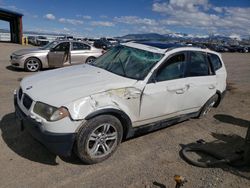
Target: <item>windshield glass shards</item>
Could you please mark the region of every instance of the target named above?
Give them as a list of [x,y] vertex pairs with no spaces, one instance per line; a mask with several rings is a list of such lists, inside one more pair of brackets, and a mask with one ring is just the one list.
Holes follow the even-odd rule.
[[143,50],[130,47],[124,46],[121,45],[113,48],[108,51],[100,57],[90,64],[92,65],[106,70],[119,75],[129,78],[140,80],[144,79],[154,65],[164,56],[163,54],[155,53]]

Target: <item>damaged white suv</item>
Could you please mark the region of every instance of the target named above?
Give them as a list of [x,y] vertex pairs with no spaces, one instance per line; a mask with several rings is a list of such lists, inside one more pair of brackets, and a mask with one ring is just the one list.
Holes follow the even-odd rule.
[[67,156],[71,155],[73,149],[82,161],[89,164],[100,162],[112,155],[122,140],[129,138],[146,131],[150,131],[182,121],[189,118],[203,116],[213,107],[217,107],[222,99],[226,89],[226,70],[220,55],[210,50],[192,47],[184,47],[173,45],[167,45],[159,43],[135,43],[131,42],[113,48],[91,63],[38,73],[23,79],[14,97],[16,113],[21,121],[21,125],[50,150],[58,155]]

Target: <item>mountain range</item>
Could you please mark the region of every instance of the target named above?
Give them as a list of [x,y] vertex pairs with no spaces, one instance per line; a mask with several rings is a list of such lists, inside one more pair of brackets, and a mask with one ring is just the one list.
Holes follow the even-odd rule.
[[[118,37],[114,37],[116,38],[124,40],[156,40],[160,41],[173,40],[186,40],[190,39],[194,40],[194,39],[198,41],[207,39],[214,40],[225,40],[225,41],[234,39],[234,38],[229,36],[215,35],[200,35],[188,34],[184,33],[172,32],[173,33],[162,34],[154,33],[134,34],[129,34],[124,36]],[[54,36],[59,35],[65,35],[62,33],[46,33],[30,31],[24,31],[24,34],[31,35],[50,35]],[[9,30],[7,29],[0,29],[0,33],[9,33]],[[245,36],[241,38],[244,38],[249,40],[250,38],[250,36]]]

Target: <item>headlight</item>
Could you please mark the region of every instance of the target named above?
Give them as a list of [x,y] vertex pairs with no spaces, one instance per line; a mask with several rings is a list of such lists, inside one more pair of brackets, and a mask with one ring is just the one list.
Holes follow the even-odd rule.
[[23,55],[18,55],[15,54],[11,55],[12,59],[20,59],[25,56]]
[[41,102],[36,102],[36,103],[33,110],[34,112],[44,118],[48,121],[56,121],[68,116],[69,116],[69,114],[68,110],[64,107],[57,108]]

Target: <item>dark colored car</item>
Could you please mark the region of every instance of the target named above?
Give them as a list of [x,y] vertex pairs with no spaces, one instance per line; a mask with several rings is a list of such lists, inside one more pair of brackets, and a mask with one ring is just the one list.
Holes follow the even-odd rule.
[[108,39],[102,38],[100,39],[95,41],[93,45],[95,46],[93,47],[100,48],[105,49],[103,50],[110,49],[112,47],[112,43],[107,40]]

